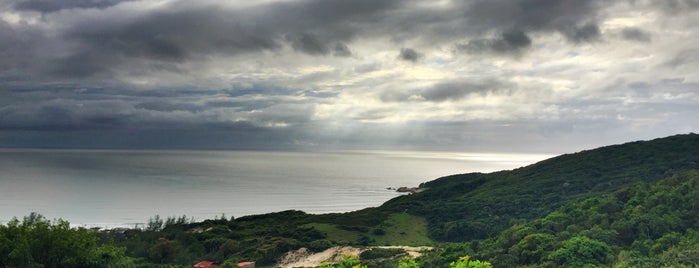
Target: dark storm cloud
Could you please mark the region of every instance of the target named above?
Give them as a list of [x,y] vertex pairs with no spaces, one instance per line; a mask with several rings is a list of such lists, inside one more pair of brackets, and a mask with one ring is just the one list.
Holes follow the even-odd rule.
[[304,29],[309,29],[322,30],[323,34],[337,38],[347,38],[356,33],[362,24],[373,24],[385,20],[386,12],[397,9],[412,1],[409,0],[387,0],[383,1],[367,0],[345,1],[347,0],[326,0],[322,1],[314,0],[302,0],[276,3],[266,7],[264,14],[269,16],[269,22],[287,29],[294,29],[297,31]]
[[46,66],[42,66],[42,68],[52,75],[61,77],[82,78],[87,78],[98,75],[108,75],[111,71],[113,66],[123,62],[123,59],[114,56],[109,54],[105,51],[97,51],[93,49],[89,49],[89,50],[77,53],[63,58],[52,60]]
[[[246,102],[234,101],[228,103],[216,102],[192,102],[185,99],[159,98],[154,98],[144,101],[136,99],[105,100],[56,99],[11,105],[0,108],[0,131],[78,131],[82,130],[155,129],[169,130],[188,129],[199,129],[204,130],[203,126],[211,127],[216,125],[218,129],[233,129],[243,123],[256,126],[260,128],[279,123],[290,125],[308,122],[313,111],[312,105],[298,103],[278,101],[270,103],[250,101]],[[234,121],[225,117],[235,113],[239,114]],[[253,112],[255,116],[248,116]]]
[[48,101],[31,103],[34,105],[12,105],[3,107],[0,111],[0,122],[4,123],[0,126],[0,130],[26,130],[57,131],[72,130],[107,129],[120,126],[129,120],[129,115],[121,112],[125,111],[123,103],[112,101],[99,101],[92,106],[85,106],[81,103],[71,100],[58,99]]
[[410,48],[404,48],[400,50],[399,58],[402,60],[413,62],[417,62],[422,55],[415,50]]
[[0,132],[33,131],[82,131],[99,130],[106,131],[131,129],[135,131],[146,129],[201,129],[204,124],[209,129],[212,125],[237,127],[241,121],[262,128],[302,124],[309,121],[313,111],[312,105],[302,101],[290,99],[298,90],[261,85],[253,87],[234,88],[222,90],[198,89],[157,89],[149,90],[94,88],[77,88],[69,86],[58,85],[53,87],[27,88],[20,88],[4,91],[7,95],[3,100],[12,99],[16,101],[0,105]]
[[641,42],[650,42],[651,40],[651,35],[647,32],[641,29],[632,27],[626,27],[628,28],[624,28],[621,32],[622,36],[625,40]]
[[233,89],[229,90],[220,90],[189,88],[165,88],[145,90],[122,88],[88,87],[83,87],[79,85],[63,84],[56,84],[56,85],[37,87],[14,87],[8,91],[14,93],[15,97],[31,100],[38,100],[55,98],[56,99],[91,100],[110,99],[136,99],[157,98],[168,99],[191,98],[203,98],[220,94],[229,94],[229,92],[238,91]]
[[268,50],[277,50],[288,43],[294,50],[311,55],[332,55],[344,57],[352,54],[345,41],[351,40],[368,23],[380,21],[382,12],[404,1],[310,1],[279,2],[260,6],[236,9],[220,4],[195,4],[186,1],[171,3],[167,7],[135,16],[107,18],[97,21],[93,19],[79,20],[64,33],[64,37],[81,45],[75,52],[51,61],[53,74],[79,78],[106,73],[121,66],[144,59],[161,62],[168,66],[219,53],[230,55]]
[[[413,37],[438,40],[444,40],[470,36],[475,38],[466,46],[475,51],[489,50],[497,53],[522,52],[532,44],[529,32],[537,31],[560,32],[572,42],[596,41],[600,33],[596,23],[599,0],[530,0],[508,1],[503,0],[485,1],[481,0],[453,3],[454,7],[439,12],[412,5],[417,1],[403,0],[371,1],[367,0],[355,1],[332,0],[328,1],[307,0],[274,3],[235,8],[221,3],[177,1],[165,4],[161,8],[139,11],[132,15],[113,14],[100,17],[77,15],[75,19],[68,21],[55,36],[63,40],[44,40],[48,47],[53,42],[68,42],[73,44],[69,50],[39,59],[32,73],[48,73],[61,78],[81,79],[114,77],[116,71],[142,66],[141,72],[178,72],[180,65],[191,61],[205,59],[218,54],[233,55],[279,49],[287,45],[296,51],[310,55],[347,57],[353,54],[348,45],[358,37],[386,36],[400,39]],[[48,12],[63,8],[108,7],[119,1],[30,1],[17,2],[17,6]],[[416,62],[420,55],[415,49],[407,48],[400,53],[400,59]],[[501,36],[491,39],[478,37],[490,31],[502,32]],[[413,33],[423,33],[417,37]],[[20,36],[15,33],[7,36]]]
[[237,21],[238,14],[207,6],[188,8],[178,8],[159,10],[133,20],[120,20],[103,22],[89,20],[80,22],[64,34],[67,38],[83,44],[77,52],[54,61],[54,71],[58,74],[81,77],[102,73],[122,64],[128,64],[127,60],[149,59],[155,61],[175,63],[181,62],[196,56],[200,57],[217,53],[227,53],[232,54],[279,48],[280,44],[267,29],[257,29],[253,26],[245,26],[242,21]]
[[466,21],[471,27],[478,28],[485,32],[494,29],[521,29],[521,31],[537,31],[550,32],[555,31],[561,33],[571,42],[576,42],[594,41],[599,35],[599,30],[596,23],[599,19],[598,10],[605,0],[520,0],[516,1],[504,0],[478,0],[465,3],[467,9],[465,13]]
[[519,49],[531,46],[531,40],[527,34],[520,30],[514,30],[503,33],[502,38],[502,44],[495,45],[494,49],[500,51],[505,51],[513,49],[511,48]]
[[465,44],[457,44],[457,49],[473,53],[492,52],[498,54],[517,54],[530,47],[532,42],[528,35],[524,32],[520,30],[513,30],[505,32],[497,38],[493,39],[478,39],[472,40]]
[[129,1],[135,1],[133,0],[17,0],[14,4],[14,8],[19,10],[34,11],[43,12],[41,13],[53,12],[65,9],[82,8],[104,8],[116,5],[122,2]]

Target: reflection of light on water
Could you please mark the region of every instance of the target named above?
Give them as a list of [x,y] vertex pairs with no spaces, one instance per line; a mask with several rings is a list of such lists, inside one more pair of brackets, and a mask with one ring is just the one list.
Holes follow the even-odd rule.
[[340,151],[339,153],[371,154],[389,157],[403,158],[422,159],[449,160],[460,161],[487,162],[494,164],[510,165],[523,164],[531,164],[552,157],[556,155],[544,154],[533,154],[511,153],[482,153],[460,152],[421,151],[393,151],[371,150],[363,150],[359,151]]
[[205,151],[159,151],[19,150],[0,150],[0,216],[0,221],[7,221],[13,216],[22,217],[35,210],[48,218],[61,217],[77,226],[132,227],[157,214],[163,217],[186,215],[202,221],[223,214],[236,217],[294,209],[312,213],[344,212],[377,206],[400,194],[385,187],[414,187],[421,183],[452,174],[495,171],[520,167],[550,157],[549,155],[533,154],[395,151],[293,152]]

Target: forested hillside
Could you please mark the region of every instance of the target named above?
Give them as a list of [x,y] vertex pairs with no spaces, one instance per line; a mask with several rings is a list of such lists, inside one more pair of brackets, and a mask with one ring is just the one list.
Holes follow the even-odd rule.
[[487,239],[458,244],[452,244],[451,253],[441,252],[442,256],[434,258],[434,265],[444,265],[448,259],[460,254],[470,254],[482,259],[490,260],[496,267],[530,266],[535,267],[582,267],[586,265],[624,267],[696,267],[699,263],[699,169],[679,172],[654,183],[643,182],[624,187],[611,193],[588,198],[568,204],[540,218],[522,223],[518,223]]
[[676,171],[691,169],[699,169],[699,135],[688,134],[647,141],[634,142],[559,156],[525,167],[509,171],[502,171],[488,174],[476,173],[449,176],[425,183],[426,191],[412,195],[399,197],[387,202],[379,209],[391,211],[406,211],[412,214],[425,217],[429,223],[429,233],[432,238],[442,241],[462,241],[486,238],[516,223],[543,216],[573,201],[614,191],[624,186],[642,182],[655,182]]

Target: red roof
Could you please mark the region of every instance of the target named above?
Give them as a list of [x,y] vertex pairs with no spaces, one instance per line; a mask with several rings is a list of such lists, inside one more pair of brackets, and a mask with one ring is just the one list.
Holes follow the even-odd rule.
[[217,268],[218,266],[216,263],[208,261],[201,261],[193,266],[193,267],[198,268]]
[[250,265],[254,265],[254,262],[246,261],[247,262],[242,262],[238,263],[238,267],[244,267]]

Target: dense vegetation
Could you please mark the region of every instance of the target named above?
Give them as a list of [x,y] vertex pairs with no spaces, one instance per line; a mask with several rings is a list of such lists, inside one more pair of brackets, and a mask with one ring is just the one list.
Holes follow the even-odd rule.
[[699,169],[699,135],[689,134],[642,142],[636,142],[606,147],[552,158],[523,168],[486,174],[476,173],[444,177],[424,184],[429,190],[416,194],[392,199],[382,206],[383,211],[406,211],[412,214],[424,217],[428,220],[430,237],[442,241],[462,241],[485,238],[505,229],[512,224],[541,217],[571,202],[594,196],[611,192],[622,187],[642,182],[651,182],[659,180],[676,170]]
[[323,239],[325,235],[312,228],[302,226],[309,220],[309,215],[299,211],[287,211],[278,213],[243,217],[238,219],[221,217],[222,218],[195,223],[188,222],[185,217],[167,219],[163,221],[157,217],[151,219],[145,229],[113,230],[99,233],[103,238],[112,241],[117,245],[125,247],[128,255],[133,257],[144,266],[148,264],[178,264],[184,266],[189,266],[201,260],[227,261],[231,264],[247,260],[254,260],[261,264],[273,264],[280,255],[288,251],[304,247],[311,247],[317,250],[323,249],[333,246],[332,242]]
[[[35,248],[49,245],[60,248],[54,237],[37,240],[27,239],[33,261],[48,267],[68,267],[78,259],[96,268],[108,261],[136,267],[188,267],[201,260],[219,261],[229,268],[238,261],[253,260],[262,266],[274,264],[283,253],[303,247],[315,252],[337,245],[434,245],[436,250],[416,260],[404,258],[406,253],[399,250],[374,250],[365,252],[358,261],[370,267],[468,267],[487,263],[464,260],[462,256],[468,255],[491,262],[493,267],[574,267],[597,266],[634,267],[682,266],[696,267],[699,262],[699,135],[689,134],[648,141],[612,146],[557,157],[514,170],[486,174],[476,173],[449,176],[425,183],[423,192],[399,197],[389,201],[380,207],[339,214],[310,215],[299,211],[290,211],[237,218],[222,218],[191,223],[186,217],[162,219],[154,217],[145,228],[96,232],[79,229],[69,229],[64,221],[51,224],[44,220],[38,221],[41,227],[72,232],[87,237],[78,247],[87,248],[85,257],[56,260],[40,256],[43,251]],[[6,266],[23,258],[15,257],[25,248],[23,240],[7,234],[25,225],[33,226],[37,221],[24,219],[26,223],[13,222],[0,228],[0,256],[13,256],[0,260]],[[23,227],[28,238],[36,227]],[[13,242],[11,247],[6,247],[3,238]]]
[[444,264],[448,259],[460,254],[472,254],[479,258],[491,260],[495,267],[529,266],[534,267],[583,267],[587,265],[598,266],[631,267],[696,267],[699,263],[699,170],[691,170],[678,173],[655,183],[639,183],[602,196],[593,197],[569,204],[543,217],[523,223],[516,224],[489,238],[451,245],[433,256],[432,265]]
[[130,265],[130,260],[125,257],[123,248],[98,243],[96,232],[91,230],[70,228],[68,222],[60,220],[51,222],[40,215],[32,213],[21,221],[14,219],[5,225],[0,225],[0,267],[43,267],[47,268],[62,267],[120,267]]

